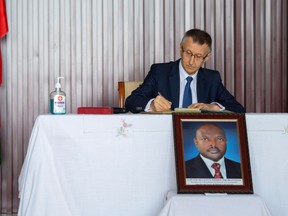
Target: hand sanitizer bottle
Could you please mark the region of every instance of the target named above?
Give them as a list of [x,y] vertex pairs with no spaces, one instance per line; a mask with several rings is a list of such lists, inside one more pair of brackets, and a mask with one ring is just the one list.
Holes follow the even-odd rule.
[[66,112],[66,96],[65,92],[61,90],[61,88],[60,79],[64,79],[64,77],[57,77],[57,82],[55,86],[55,90],[51,92],[49,96],[50,96],[50,113],[55,114],[65,114]]

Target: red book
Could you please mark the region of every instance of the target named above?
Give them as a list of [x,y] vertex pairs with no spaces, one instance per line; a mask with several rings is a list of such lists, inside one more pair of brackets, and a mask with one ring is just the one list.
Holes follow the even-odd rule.
[[78,107],[77,112],[77,114],[113,114],[113,108],[111,107]]

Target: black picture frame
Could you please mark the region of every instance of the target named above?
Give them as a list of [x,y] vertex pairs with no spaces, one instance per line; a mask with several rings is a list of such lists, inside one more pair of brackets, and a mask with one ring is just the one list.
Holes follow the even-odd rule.
[[[177,193],[218,193],[241,194],[253,194],[252,178],[251,173],[249,153],[245,115],[240,113],[177,113],[173,113],[173,125],[174,137],[177,181]],[[196,134],[196,131],[199,127],[207,124],[210,125],[212,124],[223,129],[227,142],[226,144],[225,163],[224,167],[226,167],[225,177],[221,179],[216,179],[213,177],[206,176],[200,171],[204,162],[196,165],[194,162],[199,159],[199,152],[194,143]],[[233,167],[226,163],[229,160],[240,165]],[[241,172],[240,175],[234,174],[237,170]]]

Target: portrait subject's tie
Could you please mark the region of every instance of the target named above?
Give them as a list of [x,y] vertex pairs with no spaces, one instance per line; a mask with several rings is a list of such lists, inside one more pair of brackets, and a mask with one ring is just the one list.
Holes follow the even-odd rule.
[[211,167],[214,169],[215,169],[215,173],[214,178],[223,178],[223,177],[220,170],[221,165],[218,163],[213,163]]
[[187,108],[188,106],[192,104],[192,95],[190,85],[193,79],[193,78],[189,76],[186,78],[187,82],[185,86],[183,98],[183,102],[182,106],[183,108]]

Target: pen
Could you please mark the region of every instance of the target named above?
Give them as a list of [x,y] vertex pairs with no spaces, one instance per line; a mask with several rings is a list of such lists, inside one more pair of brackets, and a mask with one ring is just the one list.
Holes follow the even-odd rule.
[[161,96],[163,95],[158,91],[158,95]]

